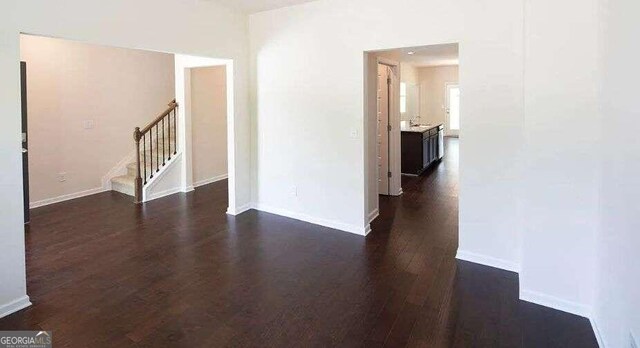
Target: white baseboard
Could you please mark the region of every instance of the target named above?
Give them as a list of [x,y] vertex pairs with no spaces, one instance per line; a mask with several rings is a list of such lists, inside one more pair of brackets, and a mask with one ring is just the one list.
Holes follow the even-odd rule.
[[62,195],[60,196],[42,200],[29,203],[30,208],[36,208],[73,199],[74,199],[92,195],[108,191],[109,190],[102,187],[99,187],[91,189],[82,191],[74,193]]
[[379,215],[379,208],[377,208],[375,209],[369,213],[368,218],[368,224],[372,223]]
[[358,226],[316,217],[307,214],[295,212],[284,209],[272,207],[258,203],[253,205],[253,209],[290,218],[314,224],[339,230],[359,235],[364,237],[368,233],[367,226]]
[[26,296],[21,297],[10,302],[2,305],[0,305],[0,318],[2,318],[13,313],[28,307],[32,305],[30,301],[29,296],[25,295]]
[[592,329],[594,332],[598,345],[600,348],[604,348],[605,347],[604,340],[599,329],[598,328],[596,320],[594,319],[592,315],[589,319]]
[[589,306],[569,301],[545,294],[521,288],[519,297],[521,300],[541,305],[547,307],[555,309],[587,318],[591,318],[591,309]]
[[205,185],[219,181],[224,180],[228,178],[228,174],[222,174],[224,175],[219,175],[214,177],[198,181],[193,183],[193,187],[197,188],[197,187]]
[[470,262],[488,266],[505,270],[518,273],[520,268],[518,264],[513,262],[496,258],[467,251],[458,249],[456,256],[457,259]]
[[253,205],[252,203],[248,203],[244,205],[237,208],[229,206],[226,213],[233,216],[239,215],[247,211],[252,209]]
[[150,201],[164,197],[170,195],[183,192],[182,188],[178,187],[170,189],[166,190],[164,190],[159,192],[151,193],[146,196],[144,201],[145,203]]

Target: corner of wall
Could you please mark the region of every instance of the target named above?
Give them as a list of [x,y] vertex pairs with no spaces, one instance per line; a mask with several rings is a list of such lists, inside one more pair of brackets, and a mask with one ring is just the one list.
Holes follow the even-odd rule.
[[21,297],[9,302],[5,304],[0,305],[0,318],[2,318],[32,305],[29,296],[25,295]]
[[472,252],[464,250],[458,248],[456,255],[456,259],[483,265],[504,270],[519,273],[520,271],[520,265],[514,262]]

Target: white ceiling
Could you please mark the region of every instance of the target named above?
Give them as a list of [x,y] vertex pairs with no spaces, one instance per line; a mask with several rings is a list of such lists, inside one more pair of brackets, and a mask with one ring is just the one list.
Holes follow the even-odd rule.
[[[443,44],[439,45],[433,45],[416,47],[412,47],[396,49],[379,52],[384,56],[397,61],[409,63],[417,67],[439,66],[448,65],[458,65],[459,61],[458,44]],[[414,55],[409,55],[408,52],[414,52]]]
[[304,3],[309,2],[315,0],[199,0],[202,1],[215,1],[226,6],[248,13],[253,13],[270,10]]

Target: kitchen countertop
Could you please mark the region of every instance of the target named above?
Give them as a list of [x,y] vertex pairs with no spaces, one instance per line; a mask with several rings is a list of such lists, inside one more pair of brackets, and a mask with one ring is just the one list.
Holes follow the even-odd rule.
[[440,124],[432,125],[422,125],[410,127],[401,127],[401,132],[405,132],[422,133],[427,131],[438,127],[443,125],[441,122]]

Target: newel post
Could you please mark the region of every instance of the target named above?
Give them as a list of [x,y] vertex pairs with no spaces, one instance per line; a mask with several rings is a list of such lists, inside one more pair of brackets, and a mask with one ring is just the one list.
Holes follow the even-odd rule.
[[140,128],[136,127],[133,135],[136,147],[136,173],[134,193],[135,193],[135,203],[142,203],[142,181],[141,172],[140,149],[140,143],[141,135]]

